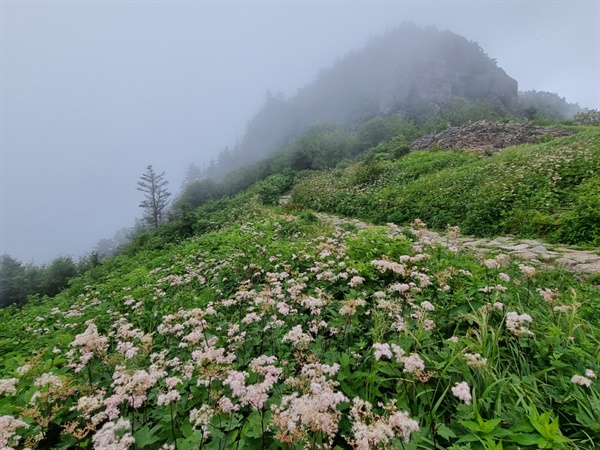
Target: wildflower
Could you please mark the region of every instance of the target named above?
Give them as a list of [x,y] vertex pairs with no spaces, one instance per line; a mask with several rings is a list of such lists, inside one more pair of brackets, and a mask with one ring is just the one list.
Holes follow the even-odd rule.
[[396,361],[396,362],[400,363],[402,362],[404,358],[405,352],[402,348],[395,344],[391,344],[391,349],[394,354]]
[[116,423],[112,421],[105,423],[101,429],[91,438],[95,449],[124,450],[135,444],[135,440],[131,434],[131,424],[129,420],[121,418]]
[[213,410],[208,404],[204,404],[198,409],[192,409],[190,412],[190,421],[193,428],[201,429],[203,433],[203,437],[207,437],[210,433],[208,427],[211,419],[214,414]]
[[491,269],[495,269],[500,267],[500,265],[498,261],[494,259],[488,259],[483,262],[483,263],[487,268]]
[[404,365],[404,370],[409,373],[417,375],[425,369],[425,366],[423,361],[417,353],[413,353],[408,357],[404,358],[402,361]]
[[180,393],[176,390],[169,390],[167,393],[163,394],[159,394],[157,399],[157,403],[159,406],[166,405],[170,405],[170,404],[178,401],[181,397]]
[[244,394],[245,390],[245,380],[250,375],[246,372],[232,371],[229,372],[229,373],[227,378],[223,381],[223,385],[229,385],[234,395],[239,397]]
[[403,283],[397,283],[390,285],[390,290],[395,291],[400,293],[404,292],[409,291],[411,287],[409,284]]
[[466,404],[470,404],[472,400],[472,397],[468,383],[465,381],[459,383],[455,383],[455,386],[451,389],[454,396]]
[[504,307],[504,304],[500,302],[496,302],[492,305],[493,307],[493,308],[499,311],[502,311]]
[[19,376],[22,376],[28,372],[31,368],[32,367],[28,364],[27,364],[18,368],[16,371]]
[[499,273],[498,275],[500,279],[506,282],[509,282],[510,280],[510,276],[508,274],[504,273]]
[[509,267],[510,263],[510,256],[509,256],[505,254],[497,254],[495,258],[501,267]]
[[117,351],[123,355],[124,355],[125,359],[130,359],[134,357],[140,349],[136,347],[131,342],[125,341],[119,341],[117,344]]
[[571,379],[571,381],[575,384],[582,385],[580,386],[590,387],[592,383],[592,379],[579,375],[574,375]]
[[312,363],[303,367],[299,378],[293,378],[288,380],[292,386],[298,386],[303,390],[283,397],[280,405],[271,407],[273,414],[273,422],[279,429],[276,437],[283,442],[290,443],[305,438],[309,431],[323,433],[331,443],[337,431],[341,412],[337,410],[337,404],[349,400],[340,392],[333,391],[337,383],[327,379],[326,375],[333,377],[339,369],[339,365],[335,364],[331,366],[317,363]]
[[411,433],[419,431],[419,426],[417,421],[410,419],[407,413],[399,411],[389,416],[389,423],[393,429],[399,432],[403,437],[406,443],[408,443],[410,438]]
[[365,280],[365,278],[359,276],[355,276],[354,275],[348,284],[352,287],[355,287],[362,284]]
[[387,412],[389,416],[376,414],[372,410],[372,404],[355,396],[350,414],[352,419],[352,430],[354,439],[348,439],[352,447],[359,450],[367,450],[378,447],[380,443],[386,448],[396,436],[402,436],[407,444],[412,433],[419,430],[419,426],[417,422],[409,418],[408,414],[397,410],[395,406],[391,405],[381,405]]
[[390,345],[386,343],[382,344],[378,343],[373,343],[373,347],[375,351],[375,359],[379,361],[383,358],[391,359],[392,358],[392,354],[390,349]]
[[16,386],[17,382],[18,384],[18,379],[14,378],[10,378],[12,379],[0,379],[0,394],[15,395],[17,391]]
[[290,341],[294,346],[305,346],[314,340],[311,336],[307,334],[302,331],[302,325],[298,325],[294,327],[282,337],[282,342]]
[[316,315],[320,314],[323,306],[325,306],[325,302],[322,299],[309,296],[301,298],[297,301],[306,308],[310,309],[311,314]]
[[542,289],[538,288],[537,291],[544,299],[547,303],[549,303],[553,302],[555,298],[558,294],[550,289]]
[[238,405],[234,405],[228,397],[224,396],[222,397],[221,397],[217,403],[217,405],[221,411],[225,413],[229,413],[234,411],[238,411],[241,407]]
[[[96,326],[92,321],[87,321],[88,327],[85,332],[75,336],[75,340],[69,344],[69,346],[79,348],[80,358],[80,364],[71,363],[70,366],[74,368],[76,372],[80,372],[87,363],[94,355],[101,356],[105,355],[108,347],[108,338],[100,336]],[[74,349],[67,354],[72,358]]]
[[28,428],[29,426],[24,422],[9,415],[5,415],[0,417],[0,449],[4,450],[5,449],[9,450],[13,448],[12,445],[16,446],[21,438],[19,435],[15,435],[16,428],[23,427]]
[[105,413],[109,420],[113,420],[117,418],[120,413],[119,409],[119,405],[124,402],[127,398],[124,394],[113,394],[104,400],[103,402],[106,408]]
[[423,301],[420,306],[421,306],[421,308],[427,311],[434,311],[435,309],[432,303],[428,301]]
[[527,278],[532,278],[536,273],[536,269],[533,267],[522,264],[518,264],[520,269],[526,277]]
[[448,337],[448,341],[453,343],[457,343],[459,342],[459,338],[457,336],[453,336],[449,338]]
[[410,224],[411,227],[418,230],[419,229],[423,229],[427,227],[427,224],[421,220],[417,218],[412,222]]
[[405,275],[406,271],[406,267],[403,264],[386,260],[374,260],[370,263],[378,269],[382,274],[388,270],[400,275]]
[[487,365],[487,358],[482,358],[480,354],[479,353],[473,354],[469,353],[465,353],[465,355],[464,356],[467,362],[467,365],[477,368]]
[[396,319],[392,324],[392,327],[398,331],[399,332],[400,332],[404,331],[405,327],[405,323],[403,317],[397,314]]
[[159,378],[163,377],[167,373],[151,366],[150,371],[142,370],[137,370],[130,373],[122,366],[116,366],[113,378],[113,383],[115,394],[120,395],[127,399],[134,408],[140,407],[147,398],[147,392],[157,383]]
[[458,226],[452,226],[449,224],[447,224],[446,228],[448,235],[449,238],[451,239],[455,239],[459,236],[460,232],[460,227]]
[[506,326],[515,336],[519,337],[524,334],[534,334],[522,324],[526,323],[532,323],[532,317],[527,314],[519,314],[515,312],[508,312],[506,318]]
[[589,369],[587,369],[585,373],[585,376],[589,378],[595,379],[596,377],[596,373]]
[[91,416],[91,413],[103,407],[104,406],[103,397],[105,393],[105,390],[100,390],[94,395],[78,397],[77,405],[70,408],[70,411],[79,411],[84,419],[88,420]]
[[362,299],[349,299],[351,300],[346,300],[342,302],[342,306],[339,312],[343,315],[347,317],[351,316],[355,314],[359,306],[366,306],[366,301]]
[[35,380],[34,385],[40,387],[49,386],[58,388],[62,387],[63,383],[61,379],[57,376],[49,373],[44,373],[39,377]]

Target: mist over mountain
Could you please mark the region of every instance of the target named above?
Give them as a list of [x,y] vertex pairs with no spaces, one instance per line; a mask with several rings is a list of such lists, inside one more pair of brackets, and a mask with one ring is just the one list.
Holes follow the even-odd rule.
[[289,144],[312,126],[323,123],[337,123],[348,129],[355,129],[373,117],[381,115],[395,115],[421,124],[439,115],[452,106],[457,98],[472,102],[487,101],[498,114],[515,113],[519,110],[518,83],[496,64],[477,43],[449,31],[441,31],[434,27],[421,28],[411,23],[405,23],[369,41],[362,49],[353,51],[338,60],[329,69],[322,69],[314,82],[299,89],[295,96],[287,98],[282,94],[267,93],[265,104],[249,123],[243,139],[231,150],[226,148],[206,173],[213,177],[258,160]]

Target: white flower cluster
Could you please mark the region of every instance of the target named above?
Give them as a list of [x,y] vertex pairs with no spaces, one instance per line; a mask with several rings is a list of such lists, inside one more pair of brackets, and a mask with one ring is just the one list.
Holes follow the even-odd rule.
[[574,375],[571,379],[571,381],[575,384],[577,384],[586,387],[590,387],[594,379],[596,379],[596,373],[589,369],[587,369],[585,373],[585,376],[578,375]]
[[532,317],[528,314],[522,314],[520,315],[516,312],[508,312],[506,318],[506,326],[509,331],[514,335],[518,337],[529,334],[533,334],[525,325],[532,322]]
[[466,404],[470,404],[472,400],[472,396],[471,394],[470,387],[466,381],[464,381],[459,383],[455,383],[455,385],[451,390],[454,396]]

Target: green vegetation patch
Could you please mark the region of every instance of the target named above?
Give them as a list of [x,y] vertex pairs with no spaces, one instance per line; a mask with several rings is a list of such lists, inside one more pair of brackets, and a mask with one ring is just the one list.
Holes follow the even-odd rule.
[[449,224],[460,226],[464,233],[485,236],[510,233],[526,237],[541,237],[570,244],[596,245],[600,240],[597,222],[600,193],[596,180],[600,171],[600,135],[597,130],[585,129],[575,135],[535,145],[526,145],[508,148],[489,158],[457,149],[449,152],[432,150],[415,152],[396,159],[393,140],[378,146],[370,157],[346,169],[319,173],[304,179],[294,187],[293,200],[311,208],[382,223],[392,222],[405,225],[418,217],[435,228],[442,228]]
[[69,289],[54,298],[0,310],[0,416],[4,448],[169,448],[186,449],[419,448],[592,449],[600,439],[600,387],[596,376],[600,371],[599,291],[560,272],[538,272],[501,254],[479,262],[471,256],[428,244],[420,228],[410,232],[391,226],[346,231],[319,221],[312,213],[276,214],[269,208],[259,208],[231,225],[186,240],[139,248],[136,254],[123,254],[108,261],[84,277],[73,280]]

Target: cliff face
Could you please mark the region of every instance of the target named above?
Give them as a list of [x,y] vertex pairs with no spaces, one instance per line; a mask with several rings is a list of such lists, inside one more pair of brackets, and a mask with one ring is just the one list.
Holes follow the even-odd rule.
[[452,100],[458,97],[473,101],[489,100],[500,114],[517,111],[519,103],[517,82],[510,77],[489,58],[477,44],[448,31],[439,31],[434,28],[420,28],[412,24],[405,24],[367,43],[363,49],[351,52],[328,69],[322,71],[314,82],[298,91],[294,98],[271,97],[262,109],[249,124],[246,134],[238,149],[241,155],[240,162],[249,162],[252,158],[263,157],[282,147],[314,125],[322,122],[337,123],[353,128],[378,115],[396,114],[419,122],[437,116],[452,104]]
[[[510,77],[489,58],[477,44],[448,31],[441,32],[431,28],[424,30],[408,24],[391,32],[364,48],[360,60],[379,74],[371,77],[380,88],[372,92],[379,101],[377,111],[369,111],[373,114],[386,114],[397,113],[411,118],[436,116],[450,105],[452,98],[461,97],[471,100],[491,100],[499,113],[515,112],[519,107],[517,81]],[[369,82],[368,77],[362,80],[356,80],[356,87]],[[381,69],[373,69],[376,65]]]

